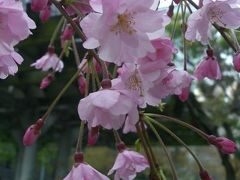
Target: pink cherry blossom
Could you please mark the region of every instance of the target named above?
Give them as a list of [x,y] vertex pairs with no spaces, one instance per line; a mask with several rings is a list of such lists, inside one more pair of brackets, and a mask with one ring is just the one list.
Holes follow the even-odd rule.
[[4,42],[12,46],[16,45],[19,41],[25,39],[31,34],[30,29],[34,29],[36,26],[34,22],[30,19],[24,11],[22,6],[22,2],[21,1],[9,0],[0,0],[0,42]]
[[[144,57],[149,52],[154,52],[155,50],[151,43],[147,33],[153,33],[160,29],[164,29],[165,22],[168,17],[162,12],[155,11],[150,8],[155,0],[102,0],[102,13],[91,13],[83,19],[80,23],[83,30],[87,37],[87,41],[83,44],[85,48],[90,49],[96,48],[100,46],[99,51],[99,57],[105,61],[112,62],[117,64],[121,64],[123,62],[133,62],[137,58]],[[94,6],[91,7],[95,8]]]
[[155,82],[153,87],[149,90],[149,92],[153,97],[162,99],[170,95],[178,95],[182,94],[183,90],[188,87],[194,78],[195,77],[191,76],[188,72],[178,70],[173,67],[169,67],[168,75],[166,77]]
[[236,29],[240,27],[240,9],[231,7],[231,1],[223,1],[217,0],[219,1],[208,0],[206,4],[205,2],[202,7],[198,10],[192,13],[189,17],[188,22],[187,21],[188,27],[185,36],[187,40],[193,41],[197,40],[198,41],[205,45],[208,44],[208,39],[210,38],[211,40],[211,28],[213,23],[217,24],[217,25],[225,28]]
[[118,180],[122,179],[127,180],[131,180],[135,178],[137,173],[140,172],[144,171],[145,169],[149,167],[149,164],[146,158],[142,155],[136,152],[127,150],[126,149],[120,152],[119,153],[111,170],[109,171],[108,175],[109,175],[115,172],[114,180]]
[[23,58],[17,53],[14,51],[13,47],[10,46],[4,43],[1,43],[1,40],[0,42],[0,79],[4,79],[8,77],[10,75],[14,75],[18,70],[18,64],[21,64],[23,62]]
[[29,146],[33,144],[33,142],[34,144],[40,134],[40,131],[44,124],[44,121],[41,119],[39,119],[36,123],[30,126],[26,131],[23,138],[23,142],[24,146]]
[[240,72],[240,53],[236,53],[238,54],[234,55],[233,59],[233,63],[234,67],[237,72]]
[[[90,94],[86,97],[80,100],[78,107],[78,112],[81,119],[82,120],[88,123],[88,127],[90,128],[98,126],[101,126],[107,129],[114,129],[116,130],[122,127],[125,122],[124,132],[126,133],[131,130],[131,131],[135,131],[135,125],[138,120],[138,115],[137,104],[123,93],[117,90],[111,89],[103,89],[96,92]],[[128,117],[128,120],[125,124],[126,116]]]
[[72,168],[70,172],[63,180],[109,180],[109,178],[99,172],[91,166],[83,161],[83,153],[79,152],[77,152],[74,157],[75,161],[75,165]]
[[206,77],[210,79],[216,80],[221,79],[221,71],[217,60],[215,56],[213,56],[213,54],[212,50],[207,50],[207,56],[198,64],[194,73],[194,76],[199,80],[201,80],[205,78]]
[[39,12],[43,10],[47,7],[48,1],[49,0],[31,0],[31,9],[36,12]]
[[51,69],[53,69],[55,71],[61,72],[64,66],[63,62],[59,58],[55,53],[54,50],[55,49],[51,47],[47,50],[49,51],[42,57],[35,62],[36,63],[31,64],[31,66],[36,68],[37,69],[42,69],[42,71],[47,71]]
[[209,143],[213,144],[215,146],[221,151],[226,154],[231,154],[236,152],[237,150],[236,144],[232,141],[224,137],[217,137],[213,135],[209,135],[211,136],[208,136],[208,139]]

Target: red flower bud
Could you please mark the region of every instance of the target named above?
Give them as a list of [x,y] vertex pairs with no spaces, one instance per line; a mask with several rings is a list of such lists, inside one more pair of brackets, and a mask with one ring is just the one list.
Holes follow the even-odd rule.
[[44,121],[41,119],[39,119],[36,123],[30,126],[26,131],[23,138],[23,142],[24,146],[29,146],[33,144],[33,142],[34,144],[40,134],[40,131],[44,124]]
[[240,72],[240,53],[236,53],[238,54],[234,55],[233,59],[233,63],[234,67],[237,72]]
[[97,127],[92,127],[89,132],[88,135],[88,145],[92,145],[96,144],[97,141],[99,137],[99,126],[95,126]]
[[212,179],[209,175],[207,171],[203,169],[201,169],[199,173],[201,180],[212,180]]
[[39,15],[42,22],[45,23],[47,20],[48,22],[48,20],[51,15],[51,6],[47,6],[42,10],[41,10]]
[[213,135],[209,135],[211,136],[208,136],[208,139],[209,143],[215,146],[222,152],[226,154],[231,154],[236,152],[237,150],[236,144],[232,141],[224,137],[217,137]]
[[40,84],[40,89],[42,89],[42,90],[46,88],[51,84],[54,79],[54,75],[52,74],[48,74],[47,76],[43,78]]
[[87,81],[83,75],[81,74],[78,79],[78,87],[81,94],[84,95],[86,91],[87,87]]
[[32,0],[31,3],[31,9],[35,12],[39,12],[44,9],[47,5],[48,4],[48,0]]
[[172,3],[169,7],[167,14],[170,18],[173,16],[174,9],[174,5]]
[[74,30],[71,25],[67,25],[62,33],[61,37],[62,41],[72,40],[71,39],[74,33]]

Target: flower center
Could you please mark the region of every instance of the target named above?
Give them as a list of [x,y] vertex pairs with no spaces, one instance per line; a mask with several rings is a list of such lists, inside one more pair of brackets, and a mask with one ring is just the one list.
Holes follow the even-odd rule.
[[212,7],[212,9],[211,7],[207,13],[208,16],[211,23],[219,22],[224,26],[226,26],[226,24],[222,22],[221,18],[224,16],[224,11],[221,9],[217,7]]
[[143,96],[142,82],[138,72],[137,69],[131,74],[133,75],[130,75],[126,83],[126,85],[128,88],[128,89],[136,91],[139,91],[141,96],[142,94]]
[[117,23],[111,26],[110,30],[113,32],[115,32],[116,35],[122,33],[120,32],[129,33],[127,34],[131,35],[137,31],[132,27],[135,23],[133,16],[135,14],[130,12],[126,12],[122,14],[119,14],[117,17]]

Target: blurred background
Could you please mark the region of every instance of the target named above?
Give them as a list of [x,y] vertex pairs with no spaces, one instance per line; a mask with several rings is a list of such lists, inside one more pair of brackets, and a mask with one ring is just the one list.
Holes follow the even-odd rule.
[[[30,38],[18,45],[16,49],[25,59],[16,76],[9,77],[5,80],[0,80],[0,180],[59,180],[66,176],[71,168],[73,162],[72,158],[77,139],[80,122],[77,112],[77,106],[81,97],[76,82],[71,86],[55,108],[43,129],[41,136],[32,147],[23,147],[22,138],[26,128],[42,116],[48,106],[76,71],[75,62],[72,55],[63,59],[65,67],[62,73],[57,73],[55,81],[45,91],[38,89],[42,78],[48,74],[29,67],[31,63],[45,54],[51,35],[59,20],[59,16],[54,16],[45,24],[41,23],[37,14],[31,12],[28,4],[27,10],[30,17],[36,21],[38,27]],[[239,148],[240,140],[240,107],[239,74],[234,71],[232,64],[232,51],[220,37],[219,33],[214,33],[214,42],[213,46],[215,53],[219,60],[223,74],[223,78],[220,82],[207,80],[193,82],[190,96],[187,102],[183,103],[173,96],[163,100],[165,104],[161,113],[167,115],[178,118],[195,126],[210,134],[225,136],[236,141]],[[218,152],[214,147],[210,146],[192,131],[172,123],[164,124],[185,141],[201,160],[203,164],[215,180],[240,180],[240,155],[239,151],[234,155],[224,155]],[[106,174],[113,164],[117,154],[111,132],[102,130],[98,143],[93,147],[88,147],[84,141],[85,160],[98,170]],[[184,148],[163,132],[159,132],[171,153],[180,180],[198,180],[198,170],[194,161]],[[192,44],[188,43],[188,70],[192,72],[200,60],[205,56],[204,47],[197,43]],[[170,177],[169,165],[163,152],[154,135],[149,132],[154,150],[166,177]],[[180,21],[178,21],[174,42],[179,50],[173,61],[183,70],[183,50]],[[131,149],[136,149],[135,143],[137,137],[134,133],[120,136]],[[159,108],[148,107],[146,111],[160,113]],[[82,58],[84,50],[78,40],[78,47]],[[135,179],[147,179],[148,172],[139,176]],[[59,39],[56,43],[56,51],[60,54]],[[170,35],[172,25],[167,28]],[[143,151],[140,147],[136,150]],[[86,131],[84,137],[88,137]]]

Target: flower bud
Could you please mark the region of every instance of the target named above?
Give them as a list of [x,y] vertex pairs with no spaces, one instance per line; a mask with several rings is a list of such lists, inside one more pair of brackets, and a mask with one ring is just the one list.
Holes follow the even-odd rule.
[[225,154],[231,154],[236,152],[237,150],[236,144],[232,141],[224,137],[217,137],[213,135],[209,135],[211,136],[208,136],[208,142],[213,145],[217,147],[219,150]]
[[237,72],[240,72],[240,53],[236,53],[238,54],[234,55],[233,59],[233,63],[234,67]]
[[170,18],[173,16],[174,10],[174,5],[172,3],[169,7],[167,14]]
[[42,90],[46,88],[51,84],[54,79],[54,75],[52,74],[48,74],[47,76],[43,78],[40,84],[40,89]]
[[33,144],[33,142],[34,144],[40,134],[40,131],[44,124],[44,123],[43,119],[39,119],[36,123],[30,126],[26,131],[23,138],[23,142],[24,146],[29,146]]
[[97,127],[93,127],[89,130],[88,137],[88,145],[92,145],[96,144],[97,141],[99,137],[99,126],[95,126]]
[[48,20],[51,15],[51,6],[47,6],[42,10],[40,11],[40,15],[39,15],[42,22],[45,23],[47,20],[48,22]]
[[212,179],[209,175],[207,171],[203,169],[201,169],[199,173],[201,180],[212,180]]
[[84,95],[86,91],[87,87],[87,81],[83,75],[81,73],[78,79],[78,87],[81,94]]
[[74,30],[71,25],[67,25],[62,33],[61,38],[62,41],[72,40],[71,39],[74,33]]
[[32,11],[36,12],[40,12],[42,10],[47,6],[48,2],[48,0],[32,0],[31,3],[31,7]]

